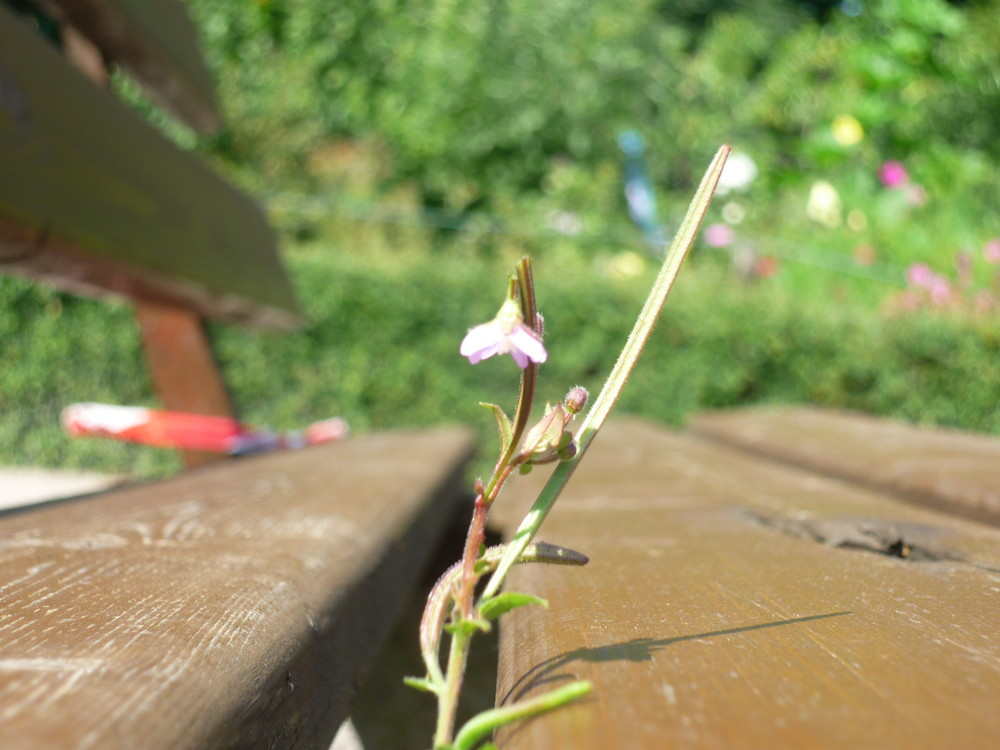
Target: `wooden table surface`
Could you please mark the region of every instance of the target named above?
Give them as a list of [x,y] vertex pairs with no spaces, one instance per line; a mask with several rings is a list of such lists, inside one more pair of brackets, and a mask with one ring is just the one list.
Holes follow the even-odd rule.
[[[498,702],[509,703],[579,677],[594,682],[593,694],[578,703],[498,733],[502,750],[641,748],[892,748],[996,747],[1000,729],[1000,531],[916,506],[888,495],[685,433],[672,432],[637,421],[612,422],[600,435],[543,528],[540,538],[589,553],[592,563],[581,569],[524,565],[514,569],[507,588],[542,595],[552,606],[521,608],[502,619]],[[499,517],[509,525],[544,477],[524,477],[500,500],[511,506]]]

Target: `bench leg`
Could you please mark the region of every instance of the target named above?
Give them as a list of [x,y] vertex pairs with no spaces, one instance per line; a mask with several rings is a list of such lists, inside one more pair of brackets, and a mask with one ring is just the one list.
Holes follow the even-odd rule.
[[[140,328],[142,342],[154,387],[166,409],[207,415],[233,417],[234,409],[208,341],[200,316],[190,310],[144,301],[135,301],[135,312]],[[191,467],[223,458],[221,454],[214,454],[186,451],[184,455],[185,466]]]

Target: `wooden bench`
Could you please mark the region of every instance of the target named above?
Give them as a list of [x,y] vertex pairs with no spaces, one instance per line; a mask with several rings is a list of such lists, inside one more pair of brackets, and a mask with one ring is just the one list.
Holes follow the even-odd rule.
[[[593,680],[594,694],[580,703],[500,732],[501,748],[988,747],[1000,733],[1000,642],[996,626],[1000,589],[1000,532],[996,528],[1000,442],[963,435],[930,433],[877,420],[813,411],[727,412],[700,417],[683,433],[632,420],[615,421],[601,435],[547,523],[542,538],[587,552],[593,561],[583,570],[525,566],[513,570],[510,586],[549,598],[551,609],[519,609],[502,621],[497,701],[504,704],[576,677]],[[312,449],[219,463],[170,480],[0,516],[0,732],[5,748],[105,748],[324,747],[349,709],[350,699],[458,506],[458,480],[472,444],[466,431],[379,434]],[[200,326],[203,317],[275,327],[293,326],[299,314],[264,219],[254,204],[155,133],[0,5],[0,265],[89,294],[113,291],[135,299],[153,373],[168,407],[213,413],[232,411]],[[120,62],[196,127],[211,126],[215,110],[178,3],[140,0],[50,0],[69,57],[99,83],[106,59]],[[506,492],[494,520],[510,529],[545,473],[538,470]]]
[[[1000,489],[1000,440],[917,428],[883,420],[803,409],[736,411],[701,416],[683,433],[632,420],[613,421],[601,434],[542,529],[541,538],[587,552],[592,562],[582,570],[522,565],[513,571],[508,586],[548,598],[550,609],[524,608],[508,615],[501,624],[498,703],[530,696],[577,677],[595,683],[591,698],[498,733],[502,750],[553,748],[723,748],[992,747],[1000,733],[1000,530],[959,517],[972,505],[983,518]],[[531,475],[502,499],[511,505],[500,518],[511,528],[544,477]]]
[[5,750],[38,750],[62,748],[327,748],[350,702],[457,509],[462,466],[469,457],[471,438],[463,429],[379,434],[311,448],[210,465],[177,478],[0,516],[0,732]]
[[[302,321],[294,294],[278,256],[273,235],[258,205],[226,183],[192,154],[179,150],[106,90],[105,63],[115,63],[136,74],[151,95],[168,104],[193,127],[207,128],[219,120],[210,79],[197,48],[194,30],[177,0],[149,3],[144,0],[52,0],[49,27],[58,29],[62,49],[48,42],[27,20],[0,4],[0,164],[0,271],[27,275],[72,292],[98,296],[123,295],[133,301],[154,386],[168,409],[234,417],[234,410],[202,327],[203,318],[287,330]],[[204,462],[209,456],[191,454],[188,465]]]
[[[176,478],[70,501],[0,513],[0,735],[4,748],[326,748],[402,606],[415,591],[443,532],[453,522],[473,438],[462,428],[374,435],[302,450],[217,462]],[[254,202],[219,179],[196,158],[171,145],[106,90],[106,62],[119,63],[194,128],[212,127],[218,121],[211,84],[181,4],[173,0],[49,0],[46,28],[57,29],[61,50],[0,4],[0,270],[28,275],[78,293],[124,295],[134,302],[153,381],[167,409],[231,416],[233,410],[203,329],[203,318],[276,329],[293,328],[302,318],[264,216]],[[206,456],[190,455],[189,464],[204,463]]]

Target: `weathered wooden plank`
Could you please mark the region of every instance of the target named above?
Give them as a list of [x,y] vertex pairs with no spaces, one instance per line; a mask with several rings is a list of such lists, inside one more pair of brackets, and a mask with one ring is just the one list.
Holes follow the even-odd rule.
[[187,14],[183,3],[173,0],[43,0],[43,4],[59,19],[69,24],[95,43],[108,63],[118,65],[135,78],[154,99],[194,129],[205,132],[217,129],[221,122],[213,81],[199,49],[196,31]]
[[258,206],[212,173],[197,158],[174,147],[115,99],[68,66],[59,53],[0,5],[0,185],[0,270],[22,273],[53,282],[72,291],[102,295],[109,290],[137,298],[192,308],[207,316],[279,328],[291,328],[300,321],[294,294],[276,251],[274,238]]
[[[501,619],[499,702],[534,695],[575,677],[595,683],[591,698],[499,733],[502,750],[549,748],[723,748],[990,747],[1000,732],[1000,631],[1000,531],[902,503],[888,496],[757,457],[687,434],[670,433],[638,422],[612,422],[598,438],[543,529],[542,538],[588,552],[592,563],[581,569],[534,566],[515,567],[508,588],[546,596],[550,609],[523,608]],[[859,529],[887,529],[893,525],[914,543],[904,559],[875,534],[868,549],[848,541]],[[532,476],[500,500],[523,505],[542,479]]]
[[986,436],[950,430],[922,428],[897,421],[860,414],[801,407],[771,407],[697,414],[691,422],[690,429],[705,436],[760,454],[806,467],[812,470],[894,493],[913,501],[996,525],[1000,523],[1000,441]]
[[326,748],[365,669],[456,506],[455,483],[470,452],[471,438],[463,429],[373,435],[333,444],[203,467],[175,479],[0,518],[0,733],[6,750],[58,748]]

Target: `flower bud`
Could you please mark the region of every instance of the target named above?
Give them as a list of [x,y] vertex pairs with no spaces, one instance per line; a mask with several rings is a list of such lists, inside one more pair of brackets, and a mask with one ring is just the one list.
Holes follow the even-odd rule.
[[564,404],[566,411],[574,415],[578,413],[585,407],[589,395],[586,389],[577,385],[569,391],[565,397]]
[[572,443],[572,435],[565,429],[572,417],[560,402],[554,405],[547,404],[545,415],[538,423],[527,432],[522,445],[522,456],[528,464],[547,463],[559,458],[559,452],[564,450]]
[[578,448],[575,442],[571,439],[566,445],[557,450],[557,455],[560,460],[567,460],[575,457],[578,451]]

